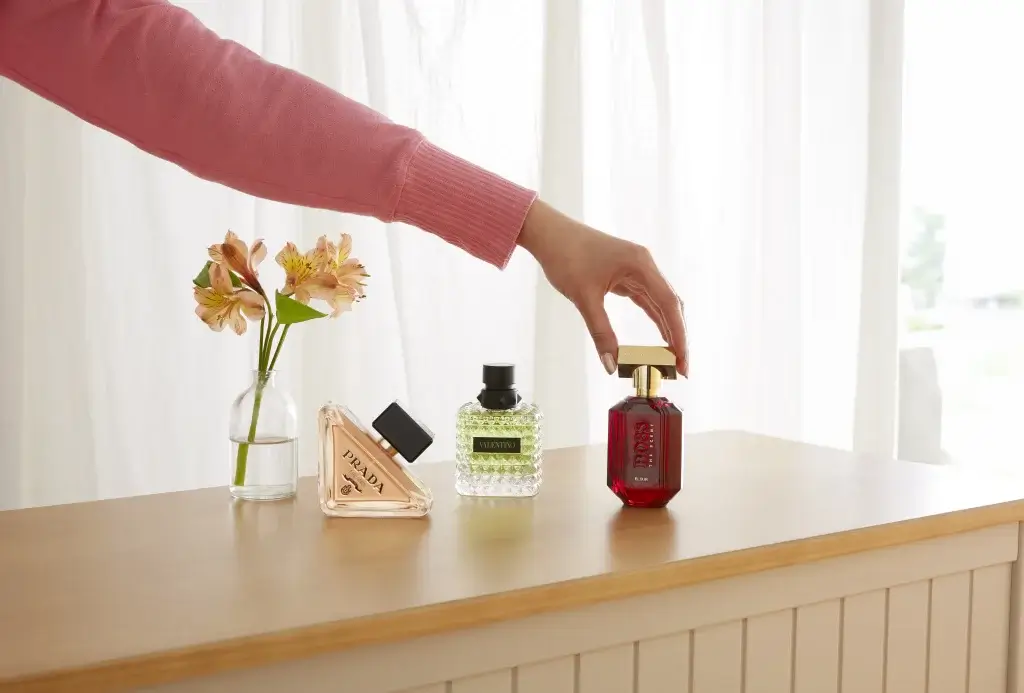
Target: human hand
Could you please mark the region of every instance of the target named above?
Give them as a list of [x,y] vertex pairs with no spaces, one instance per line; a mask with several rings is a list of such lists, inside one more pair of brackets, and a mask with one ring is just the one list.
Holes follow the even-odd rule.
[[618,342],[604,307],[604,297],[609,292],[629,298],[650,317],[675,355],[678,373],[688,377],[688,352],[682,302],[658,269],[649,251],[644,247],[603,233],[573,220],[538,199],[528,213],[517,243],[537,259],[551,285],[576,306],[586,323],[604,367],[609,374],[615,371]]

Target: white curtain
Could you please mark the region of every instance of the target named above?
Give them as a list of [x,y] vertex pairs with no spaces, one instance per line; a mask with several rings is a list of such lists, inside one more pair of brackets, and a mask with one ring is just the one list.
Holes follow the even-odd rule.
[[[686,304],[692,351],[691,379],[665,388],[686,410],[687,430],[744,429],[847,448],[860,440],[891,439],[882,423],[854,415],[892,397],[896,384],[884,367],[877,383],[862,359],[897,355],[886,339],[890,311],[862,310],[862,277],[874,277],[864,261],[870,174],[877,44],[871,41],[880,0],[718,0],[714,2],[545,0],[305,0],[193,0],[180,3],[219,33],[313,77],[427,134],[436,143],[529,187],[560,208],[604,230],[648,245]],[[210,332],[194,315],[190,280],[227,228],[247,239],[264,236],[274,253],[286,239],[308,246],[321,234],[351,233],[371,276],[367,300],[338,320],[301,325],[284,348],[283,382],[300,404],[302,474],[315,474],[315,413],[323,401],[343,401],[367,422],[392,399],[400,399],[433,429],[437,437],[424,461],[452,458],[455,409],[476,395],[483,361],[513,361],[524,393],[542,404],[549,447],[604,442],[606,409],[628,392],[628,383],[606,377],[576,311],[548,286],[530,256],[518,250],[504,274],[413,228],[261,201],[194,177],[78,120],[9,82],[0,85],[0,413],[0,507],[19,507],[219,485],[228,480],[227,416],[231,399],[248,384],[256,337]],[[658,334],[639,310],[611,297],[608,306],[621,343],[651,343]]]

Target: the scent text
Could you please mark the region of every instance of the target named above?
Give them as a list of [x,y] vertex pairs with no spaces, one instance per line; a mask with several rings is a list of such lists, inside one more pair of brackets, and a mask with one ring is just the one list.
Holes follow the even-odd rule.
[[[368,467],[365,462],[357,456],[349,449],[343,454],[343,458],[348,462],[356,474],[364,480],[372,488],[376,490],[378,494],[383,494],[383,481],[377,477],[373,470]],[[352,479],[345,475],[346,479],[356,486],[357,490],[361,491],[356,480]]]
[[651,467],[655,466],[655,429],[652,422],[639,421],[634,423],[632,452],[633,454],[633,467]]
[[489,454],[521,454],[521,438],[516,438],[473,437],[472,453]]

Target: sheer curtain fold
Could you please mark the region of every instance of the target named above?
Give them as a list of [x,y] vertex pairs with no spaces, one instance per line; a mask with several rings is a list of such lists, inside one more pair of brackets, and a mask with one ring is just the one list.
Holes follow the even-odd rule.
[[[861,291],[867,169],[870,0],[685,3],[558,0],[496,3],[474,0],[193,2],[181,1],[213,29],[423,131],[438,144],[537,190],[548,200],[599,229],[648,245],[684,300],[692,342],[692,380],[666,388],[687,407],[688,429],[741,428],[848,448],[853,444],[855,394],[867,386],[859,340],[876,328],[862,320]],[[0,225],[5,232],[0,307],[0,508],[220,485],[227,479],[227,411],[254,361],[253,339],[212,333],[193,316],[190,280],[224,230],[265,238],[274,251],[288,239],[309,247],[320,234],[350,233],[371,275],[367,300],[339,320],[302,325],[285,346],[282,371],[302,414],[301,472],[315,473],[315,411],[325,400],[342,401],[367,421],[396,397],[410,406],[438,435],[425,461],[451,458],[455,409],[476,394],[483,361],[514,361],[524,394],[537,399],[547,414],[546,439],[553,447],[603,441],[607,409],[629,386],[604,375],[580,317],[520,251],[502,274],[432,237],[405,226],[264,202],[191,177],[9,84],[0,84]],[[621,343],[656,342],[659,335],[639,309],[613,296],[607,303]],[[281,279],[272,255],[264,270],[271,284]]]

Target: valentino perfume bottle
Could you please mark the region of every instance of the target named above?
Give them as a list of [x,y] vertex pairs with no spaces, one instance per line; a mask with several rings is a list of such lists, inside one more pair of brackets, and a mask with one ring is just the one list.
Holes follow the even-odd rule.
[[458,411],[456,429],[456,491],[465,496],[535,496],[542,481],[542,415],[537,405],[523,401],[515,386],[515,370],[513,364],[485,364],[483,368],[483,388],[475,400],[463,405]]
[[607,464],[607,485],[628,507],[657,508],[665,506],[680,490],[682,473],[682,413],[671,401],[659,395],[661,380],[676,378],[675,356],[668,348],[624,346],[618,350],[618,377],[632,379],[635,392],[609,409]]
[[389,405],[371,424],[382,439],[375,438],[347,408],[329,403],[321,408],[318,415],[319,461],[318,487],[321,508],[326,515],[337,517],[419,517],[427,514],[432,504],[432,494],[408,471],[408,465],[420,456],[433,441],[433,434],[395,402]]

